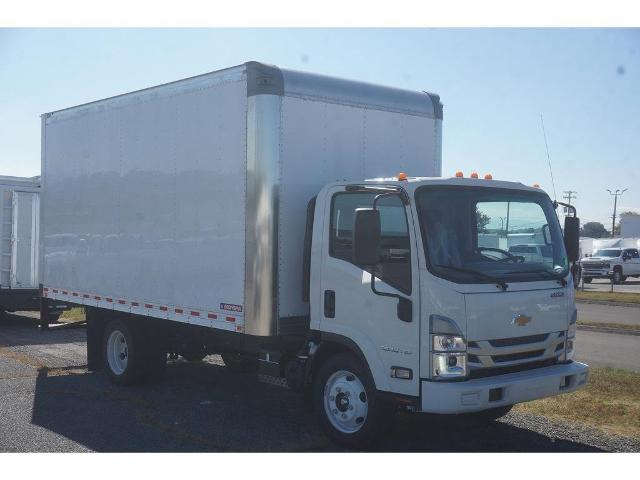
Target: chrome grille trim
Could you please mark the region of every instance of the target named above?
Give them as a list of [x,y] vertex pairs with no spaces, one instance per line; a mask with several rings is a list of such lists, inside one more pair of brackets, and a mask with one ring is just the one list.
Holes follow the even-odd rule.
[[[523,365],[549,359],[557,358],[563,353],[563,349],[558,346],[564,342],[564,331],[545,334],[534,335],[523,337],[515,337],[511,339],[487,340],[469,342],[468,351],[469,356],[468,361],[471,370]],[[506,346],[495,346],[497,342]]]

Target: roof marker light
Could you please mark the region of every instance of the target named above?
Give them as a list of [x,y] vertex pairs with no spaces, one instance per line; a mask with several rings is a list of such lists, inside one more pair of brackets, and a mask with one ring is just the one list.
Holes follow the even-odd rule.
[[487,180],[492,180],[493,178],[491,174],[490,173],[486,173],[488,174],[485,174],[484,179]]
[[408,179],[407,174],[403,172],[399,172],[397,177],[398,181],[407,181]]
[[462,171],[457,171],[455,174],[456,179],[457,178],[461,178],[465,176],[464,175]]
[[470,178],[478,179],[478,174],[477,172],[473,172],[470,174]]
[[536,183],[535,182],[532,186],[534,187],[532,188],[538,188],[539,190],[540,186],[540,185]]

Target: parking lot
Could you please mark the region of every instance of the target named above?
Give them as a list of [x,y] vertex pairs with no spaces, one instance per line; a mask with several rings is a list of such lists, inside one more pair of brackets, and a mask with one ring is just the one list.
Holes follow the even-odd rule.
[[[631,277],[621,284],[613,285],[613,291],[623,293],[640,293],[640,278],[631,278]],[[611,282],[606,279],[593,279],[590,284],[584,283],[584,291],[596,291],[611,292]],[[582,289],[583,287],[582,283],[580,283],[580,289]]]
[[[211,356],[205,362],[189,364],[180,360],[170,362],[165,378],[159,383],[133,387],[120,387],[110,384],[103,373],[86,371],[85,330],[81,328],[43,332],[38,331],[35,318],[10,313],[0,319],[0,451],[150,451],[332,451],[339,450],[327,440],[318,428],[312,415],[305,411],[299,395],[279,385],[270,377],[230,373],[218,356]],[[421,415],[398,414],[393,428],[377,448],[386,451],[640,451],[640,443],[616,436],[609,436],[589,428],[550,421],[543,417],[525,414],[515,411],[500,421],[483,426],[456,419]]]

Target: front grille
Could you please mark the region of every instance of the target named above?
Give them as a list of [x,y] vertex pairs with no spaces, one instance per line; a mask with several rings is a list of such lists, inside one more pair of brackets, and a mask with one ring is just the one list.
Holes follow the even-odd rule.
[[523,360],[538,357],[545,353],[545,349],[530,351],[507,354],[499,355],[495,355],[491,356],[494,363],[503,363],[507,362]]
[[596,270],[604,268],[606,264],[603,262],[600,262],[596,263],[582,264],[582,268],[585,270]]
[[483,368],[471,369],[468,379],[483,378],[512,373],[531,370],[555,365],[559,362],[556,357],[549,359],[517,365],[491,368]]
[[545,341],[548,338],[549,334],[540,334],[538,335],[534,335],[519,337],[507,338],[501,339],[489,340],[490,345],[496,347],[504,347],[518,345],[522,345],[541,342]]

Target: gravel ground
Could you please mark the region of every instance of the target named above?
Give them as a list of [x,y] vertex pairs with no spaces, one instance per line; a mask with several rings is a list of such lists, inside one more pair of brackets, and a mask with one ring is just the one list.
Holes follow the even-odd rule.
[[[218,356],[208,357],[207,361],[193,364],[178,360],[169,363],[164,381],[144,386],[120,387],[110,384],[104,374],[87,372],[84,329],[39,331],[33,320],[15,315],[0,317],[0,451],[38,452],[97,451],[109,452],[220,451],[338,451],[319,430],[313,417],[305,411],[299,395],[279,386],[269,378],[230,373]],[[393,428],[382,440],[377,449],[383,451],[472,451],[555,452],[640,451],[640,442],[603,433],[591,428],[551,421],[543,417],[515,411],[499,421],[484,425],[471,424],[465,419],[424,415],[398,414]]]

